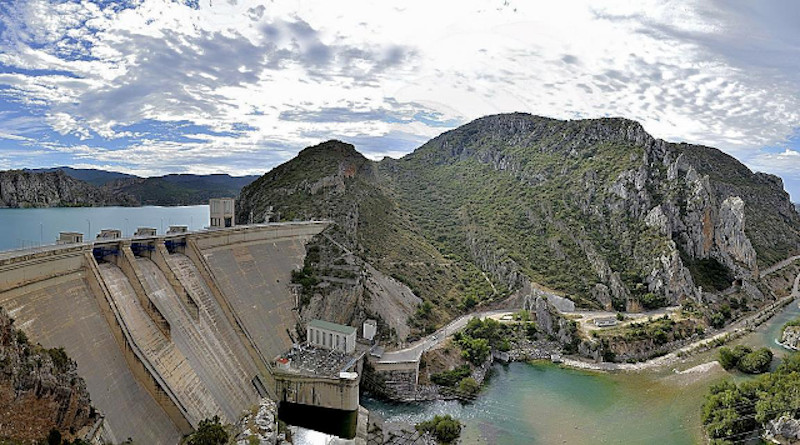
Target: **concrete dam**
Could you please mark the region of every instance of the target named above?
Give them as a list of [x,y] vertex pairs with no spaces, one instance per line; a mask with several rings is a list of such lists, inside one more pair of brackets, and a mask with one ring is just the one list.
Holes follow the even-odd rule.
[[[358,384],[348,380],[340,385],[335,379],[308,379],[276,370],[273,360],[296,343],[297,298],[291,285],[291,272],[303,266],[306,242],[325,228],[328,222],[305,222],[245,226],[197,232],[105,240],[22,251],[0,253],[0,302],[32,340],[46,347],[62,347],[77,362],[79,374],[85,378],[93,403],[104,416],[100,437],[115,444],[131,438],[137,443],[176,444],[203,420],[218,415],[224,422],[233,423],[262,397],[350,410],[357,409]],[[314,394],[305,399],[305,390]]]

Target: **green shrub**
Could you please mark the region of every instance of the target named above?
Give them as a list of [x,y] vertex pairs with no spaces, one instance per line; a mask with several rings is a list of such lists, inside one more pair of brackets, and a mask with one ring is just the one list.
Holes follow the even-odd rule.
[[472,397],[476,395],[480,390],[480,385],[471,377],[466,377],[459,382],[458,387],[459,393],[463,395],[468,397]]
[[725,324],[726,319],[723,314],[722,314],[718,312],[714,312],[710,317],[710,322],[711,326],[718,329],[723,327]]
[[722,367],[727,370],[733,369],[737,366],[738,362],[741,357],[736,356],[730,348],[726,347],[723,347],[719,349],[718,359]]
[[473,338],[465,336],[459,341],[459,345],[462,349],[462,357],[475,365],[480,365],[488,358],[490,351],[489,343],[486,339],[478,338]]
[[469,365],[463,365],[452,370],[434,374],[431,377],[431,381],[437,385],[449,387],[453,387],[461,381],[471,375],[471,370]]
[[417,424],[416,427],[417,431],[431,433],[440,443],[450,443],[456,440],[460,436],[461,428],[460,422],[449,415],[436,415],[433,419]]
[[772,352],[767,348],[761,348],[755,351],[748,347],[743,345],[738,345],[732,349],[725,347],[720,348],[719,353],[719,361],[725,370],[729,370],[735,368],[743,372],[753,374],[759,374],[768,371],[773,357]]
[[662,307],[666,305],[666,300],[664,296],[651,293],[646,293],[640,297],[640,302],[644,308],[649,310],[656,309]]
[[749,353],[742,357],[738,365],[738,369],[745,373],[754,374],[760,374],[768,371],[774,354],[767,348],[760,348],[760,349]]
[[218,416],[214,416],[213,419],[209,419],[201,420],[199,425],[196,431],[189,436],[188,443],[190,445],[224,445],[228,443],[229,435],[224,426],[222,425]]
[[67,370],[70,363],[70,360],[65,351],[62,347],[45,350],[53,361],[54,365],[57,370],[63,371]]

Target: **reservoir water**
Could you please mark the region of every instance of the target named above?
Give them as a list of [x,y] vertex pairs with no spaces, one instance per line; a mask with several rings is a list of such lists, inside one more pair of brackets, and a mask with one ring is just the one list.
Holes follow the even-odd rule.
[[209,225],[209,211],[207,205],[163,207],[154,206],[138,207],[87,207],[20,209],[0,209],[0,251],[54,244],[60,231],[84,232],[85,240],[94,239],[101,229],[122,229],[125,237],[129,236],[139,227],[149,227],[156,228],[159,234],[163,234],[170,225],[186,225],[191,230],[199,230]]
[[[361,405],[390,421],[406,421],[413,424],[440,414],[451,414],[466,425],[461,436],[467,444],[655,444],[687,445],[703,443],[700,411],[708,386],[721,379],[732,376],[738,380],[752,377],[740,374],[732,375],[718,367],[681,374],[677,372],[716,359],[716,351],[710,351],[676,367],[635,373],[605,374],[568,369],[548,363],[513,363],[507,366],[496,365],[492,376],[476,401],[467,405],[452,401],[440,401],[416,404],[390,404],[364,397]],[[780,357],[788,352],[774,342],[786,322],[800,317],[800,308],[795,301],[754,332],[736,341],[756,347],[768,346]]]

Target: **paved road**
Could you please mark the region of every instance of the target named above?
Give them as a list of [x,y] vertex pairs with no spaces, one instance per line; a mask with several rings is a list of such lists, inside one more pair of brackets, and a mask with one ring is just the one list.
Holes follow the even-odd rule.
[[786,267],[795,261],[800,259],[800,255],[794,256],[780,262],[760,272],[760,278],[763,278],[768,275]]
[[410,346],[397,351],[385,352],[377,362],[382,363],[409,362],[418,361],[423,353],[444,342],[452,334],[463,329],[472,318],[478,318],[483,319],[489,316],[501,316],[514,313],[513,311],[501,310],[494,310],[464,315],[454,320],[444,327],[438,330],[432,334],[419,340]]
[[[488,316],[497,317],[515,313],[507,310],[494,310],[464,315],[454,320],[434,333],[401,350],[385,352],[378,361],[382,363],[411,362],[419,360],[422,354],[445,341],[447,337],[464,328],[471,319],[477,317],[482,319]],[[587,368],[612,370],[633,369],[641,369],[659,366],[675,358],[680,351],[687,351],[699,345],[721,337],[730,333],[735,333],[748,328],[749,323],[759,316],[760,312],[733,323],[712,337],[695,342],[669,354],[649,361],[634,364],[622,363],[590,363],[570,359],[565,361],[568,365]],[[590,330],[589,322],[596,318],[614,317],[617,312],[595,311],[576,311],[572,312],[560,312],[564,315],[581,315],[580,323],[584,331]],[[630,320],[622,324],[633,322],[650,317],[657,317],[677,311],[680,307],[668,307],[642,313],[624,313]],[[762,277],[781,269],[800,259],[800,255],[791,257],[772,266],[761,273]],[[795,279],[792,294],[783,300],[800,298],[800,274]]]
[[[756,319],[760,317],[765,310],[770,310],[770,308],[765,308],[750,316],[742,319],[728,326],[711,337],[694,342],[670,353],[650,360],[638,363],[615,363],[607,362],[597,363],[567,358],[563,359],[563,363],[568,366],[577,368],[612,371],[635,371],[663,366],[680,360],[679,354],[689,352],[698,347],[703,345],[708,344],[729,334],[738,334],[745,330],[748,330]],[[787,302],[791,305],[798,298],[800,298],[800,273],[795,279],[791,295],[775,302],[771,307]]]

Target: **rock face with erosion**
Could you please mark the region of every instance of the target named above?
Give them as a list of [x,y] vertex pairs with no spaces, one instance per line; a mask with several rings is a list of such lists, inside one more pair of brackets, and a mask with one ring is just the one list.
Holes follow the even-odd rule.
[[787,326],[783,331],[781,342],[784,345],[789,348],[796,350],[800,349],[800,326]]
[[262,398],[257,407],[243,417],[236,426],[237,433],[235,437],[235,443],[238,445],[273,445],[277,443],[277,418],[278,412],[276,403],[269,398]]
[[800,443],[800,421],[787,416],[783,416],[775,420],[768,422],[764,436],[770,442],[783,445],[792,445]]
[[[347,143],[331,141],[303,150],[296,158],[276,168],[242,190],[236,218],[321,218],[337,222],[330,236],[377,271],[402,283],[423,303],[430,303],[432,310],[406,312],[413,332],[420,336],[480,303],[493,303],[512,294],[524,295],[527,285],[548,289],[582,308],[637,311],[679,304],[687,300],[704,305],[725,291],[751,302],[765,299],[759,284],[759,271],[800,251],[800,219],[778,177],[754,172],[716,148],[668,142],[651,137],[638,122],[617,118],[564,121],[516,113],[483,117],[437,137],[400,159],[368,160]],[[350,305],[356,313],[365,305]]]
[[40,173],[17,170],[0,171],[0,207],[22,208],[29,207],[101,206],[110,206],[114,205],[127,206],[139,205],[137,201],[131,195],[114,193],[73,178],[60,171]]
[[83,379],[77,375],[77,365],[60,349],[47,349],[30,344],[22,331],[13,327],[13,320],[0,308],[0,442],[5,438],[25,442],[43,440],[54,427],[66,437],[72,437],[93,424],[95,415],[90,403],[90,398]]

